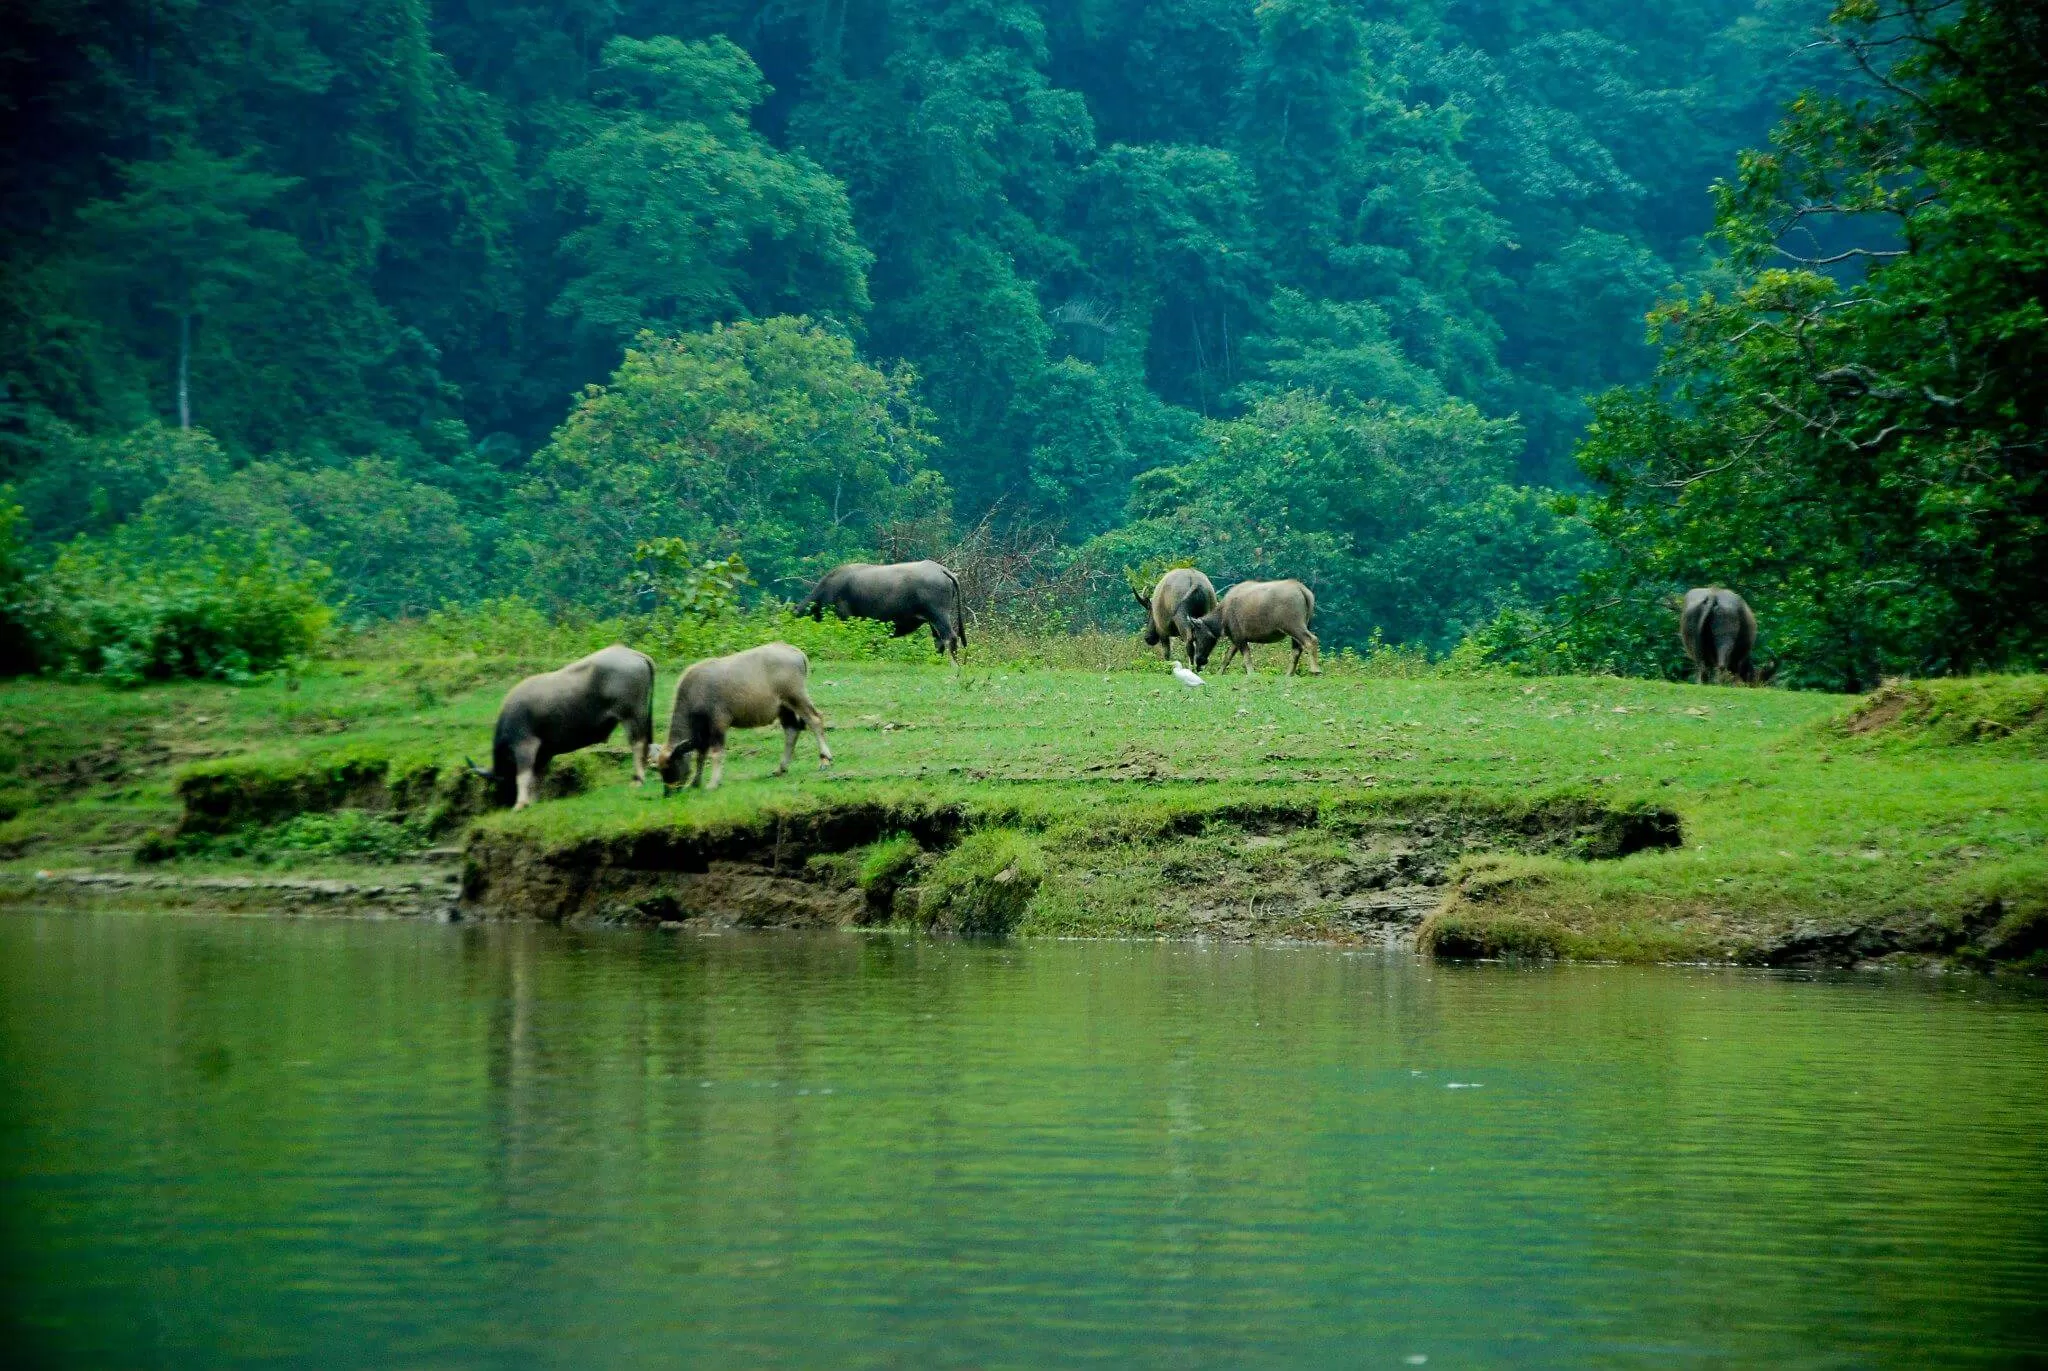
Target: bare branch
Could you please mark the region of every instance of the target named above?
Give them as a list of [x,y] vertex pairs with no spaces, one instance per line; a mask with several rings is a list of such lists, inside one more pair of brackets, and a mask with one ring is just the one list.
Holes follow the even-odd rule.
[[1780,255],[1806,266],[1813,267],[1828,266],[1858,257],[1877,259],[1888,259],[1909,255],[1909,250],[1879,250],[1860,248],[1851,248],[1830,256],[1818,258],[1804,257],[1780,246],[1775,249]]

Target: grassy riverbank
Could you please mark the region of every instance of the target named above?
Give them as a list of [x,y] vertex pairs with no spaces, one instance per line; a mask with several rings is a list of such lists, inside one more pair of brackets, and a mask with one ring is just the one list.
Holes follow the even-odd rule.
[[[34,872],[145,870],[174,877],[363,877],[445,872],[463,852],[465,903],[472,914],[782,923],[891,921],[1036,933],[1291,936],[1422,944],[1458,953],[1837,963],[1887,956],[2039,962],[2048,916],[2048,688],[2043,678],[1991,678],[1911,687],[1876,700],[1601,679],[1220,676],[1198,691],[1148,671],[817,662],[812,683],[840,764],[823,772],[806,742],[791,777],[772,778],[779,732],[734,735],[725,788],[711,795],[633,789],[618,746],[563,767],[562,797],[520,814],[487,814],[459,759],[485,755],[497,699],[522,668],[506,661],[327,662],[296,682],[118,691],[29,680],[0,688],[5,720],[0,848],[17,898],[35,897]],[[675,677],[659,681],[658,728]]]

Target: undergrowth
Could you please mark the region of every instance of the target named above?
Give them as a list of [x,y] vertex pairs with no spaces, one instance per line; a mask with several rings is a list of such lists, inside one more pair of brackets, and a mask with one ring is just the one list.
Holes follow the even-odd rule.
[[137,856],[144,861],[230,859],[262,866],[289,867],[342,858],[374,863],[400,862],[415,857],[432,844],[431,824],[426,816],[408,816],[344,809],[330,812],[300,814],[278,824],[244,826],[224,832],[185,832],[148,839]]

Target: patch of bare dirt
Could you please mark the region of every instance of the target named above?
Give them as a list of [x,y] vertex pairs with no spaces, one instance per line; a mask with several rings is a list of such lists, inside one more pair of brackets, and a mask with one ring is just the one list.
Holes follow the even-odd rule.
[[1877,732],[1895,723],[1904,715],[1914,702],[1913,692],[1900,685],[1886,685],[1855,709],[1844,723],[1845,732],[1860,736]]

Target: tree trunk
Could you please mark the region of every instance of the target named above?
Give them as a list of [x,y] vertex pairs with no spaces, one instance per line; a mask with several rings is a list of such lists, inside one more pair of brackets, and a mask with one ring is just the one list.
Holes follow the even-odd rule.
[[177,383],[177,397],[180,430],[189,430],[191,426],[189,387],[189,367],[191,315],[187,312],[180,315],[180,332]]

